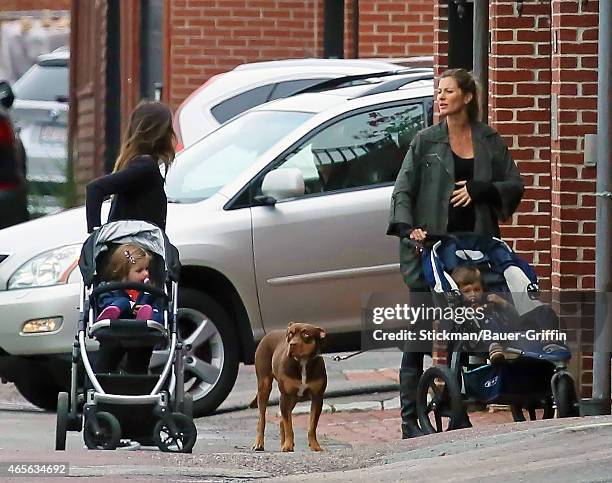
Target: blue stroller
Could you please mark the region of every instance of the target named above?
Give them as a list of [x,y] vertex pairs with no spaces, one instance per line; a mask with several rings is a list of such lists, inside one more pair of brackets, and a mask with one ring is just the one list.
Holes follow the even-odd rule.
[[[180,264],[177,250],[158,227],[145,222],[132,220],[108,223],[92,233],[83,245],[79,262],[83,280],[81,289],[80,316],[72,354],[71,386],[70,393],[59,392],[56,427],[56,450],[65,450],[67,431],[83,431],[84,442],[89,449],[115,449],[124,438],[146,445],[156,445],[164,452],[191,452],[197,438],[197,432],[192,417],[192,402],[190,394],[184,394],[183,373],[183,346],[177,335],[176,315]],[[159,347],[168,349],[168,358],[160,374],[99,373],[88,357],[88,347],[93,340],[114,342],[126,350]],[[136,290],[146,292],[155,297],[163,316],[163,321],[126,319],[96,320],[100,312],[97,301],[100,296],[114,290]],[[135,243],[144,248],[152,255],[149,271],[153,285],[131,282],[118,282],[102,283],[100,275],[114,250],[123,243]]]
[[468,405],[481,406],[491,404],[511,405],[514,421],[525,421],[524,409],[531,420],[552,418],[556,412],[557,417],[570,417],[579,415],[577,398],[573,379],[567,369],[571,354],[566,344],[558,339],[551,341],[536,334],[558,334],[558,317],[550,306],[540,301],[536,274],[530,265],[516,255],[502,239],[467,235],[429,237],[422,246],[421,257],[424,274],[431,291],[435,307],[458,307],[463,304],[463,297],[450,274],[456,267],[464,265],[477,267],[480,271],[485,292],[497,294],[512,303],[518,315],[517,325],[512,328],[516,339],[503,340],[504,352],[511,355],[501,364],[486,363],[487,350],[473,335],[487,329],[489,322],[499,334],[500,325],[489,318],[450,321],[449,332],[466,335],[451,339],[447,348],[447,367],[434,366],[425,371],[419,382],[417,392],[417,411],[420,426],[426,434],[470,426],[466,409]]

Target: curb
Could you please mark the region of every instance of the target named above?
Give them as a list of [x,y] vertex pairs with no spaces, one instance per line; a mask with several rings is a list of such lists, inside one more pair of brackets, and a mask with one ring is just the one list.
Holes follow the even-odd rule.
[[[387,384],[371,385],[359,388],[354,387],[345,389],[330,390],[325,393],[325,399],[368,394],[399,391],[399,383],[389,383]],[[216,410],[213,414],[220,414],[239,411],[249,409],[249,404],[239,404]],[[279,402],[278,398],[271,398],[268,403],[268,407],[273,406],[278,406]],[[361,403],[367,402],[369,403],[374,402],[382,409],[382,401],[361,401]],[[325,403],[323,410],[325,412],[326,407],[333,407]],[[299,405],[305,403],[301,403],[296,406],[296,411]],[[349,404],[358,404],[357,402],[355,403],[346,403]],[[338,411],[330,411],[334,413]],[[297,414],[294,410],[294,414]]]

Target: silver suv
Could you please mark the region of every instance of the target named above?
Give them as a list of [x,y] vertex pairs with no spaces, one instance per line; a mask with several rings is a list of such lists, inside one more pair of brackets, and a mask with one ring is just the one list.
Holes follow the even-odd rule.
[[[403,287],[397,264],[397,242],[384,234],[393,183],[414,133],[431,123],[433,75],[420,72],[377,78],[352,77],[348,87],[332,88],[343,80],[327,81],[322,92],[308,92],[257,107],[240,115],[181,153],[169,174],[166,188],[169,202],[167,234],[179,250],[182,264],[179,327],[189,351],[185,358],[186,389],[194,395],[194,414],[201,416],[214,410],[232,389],[240,362],[252,363],[256,342],[269,330],[285,327],[288,321],[297,319],[317,322],[331,333],[329,350],[352,350],[360,345],[361,295],[376,291],[399,291]],[[68,356],[75,333],[80,275],[75,266],[86,231],[84,208],[78,208],[0,231],[0,376],[14,382],[25,398],[42,407],[53,408],[58,390],[68,384]],[[152,370],[158,368],[163,352],[152,360]]]

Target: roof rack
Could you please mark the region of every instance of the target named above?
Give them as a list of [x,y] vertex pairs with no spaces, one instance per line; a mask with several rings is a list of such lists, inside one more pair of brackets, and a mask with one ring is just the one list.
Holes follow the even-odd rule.
[[391,80],[378,84],[356,96],[355,98],[359,98],[367,96],[381,93],[390,92],[394,91],[406,85],[416,82],[424,80],[432,80],[434,77],[432,72],[430,74],[413,77],[404,77],[399,79],[395,79]]
[[433,77],[432,69],[428,68],[406,68],[392,71],[386,71],[369,73],[344,76],[330,79],[319,82],[297,91],[292,94],[292,97],[294,95],[313,92],[317,92],[330,89],[342,87],[348,87],[348,85],[343,85],[362,80],[406,74],[429,73],[432,79]]

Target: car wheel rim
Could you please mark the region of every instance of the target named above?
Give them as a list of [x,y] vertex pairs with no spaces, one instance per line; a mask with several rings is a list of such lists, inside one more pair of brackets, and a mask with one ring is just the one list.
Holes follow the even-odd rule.
[[[185,380],[184,385],[185,391],[190,393],[194,401],[201,399],[212,391],[220,379],[224,363],[224,347],[220,332],[212,320],[201,312],[192,309],[180,308],[177,314],[178,331],[184,346],[184,366]],[[168,356],[168,350],[154,352],[151,366],[161,369]]]

